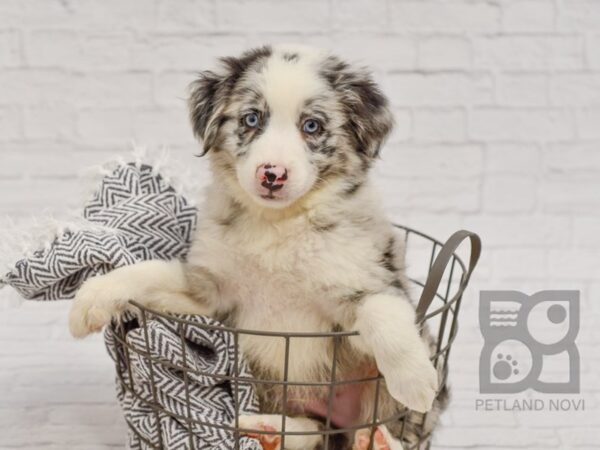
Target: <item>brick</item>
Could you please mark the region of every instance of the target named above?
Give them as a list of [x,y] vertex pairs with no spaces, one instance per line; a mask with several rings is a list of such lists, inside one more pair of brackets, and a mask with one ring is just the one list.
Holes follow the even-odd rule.
[[552,32],[554,29],[556,14],[556,8],[553,2],[546,0],[518,0],[511,2],[507,2],[503,5],[502,18],[502,27],[504,31],[511,32]]
[[583,67],[584,60],[582,40],[576,36],[550,36],[546,37],[530,36],[507,36],[482,37],[474,39],[474,65],[478,68],[492,67],[509,70],[571,70]]
[[[67,448],[71,449],[73,444],[88,442],[98,442],[98,435],[102,435],[101,441],[106,448],[123,445],[125,440],[124,437],[126,428],[121,424],[117,426],[106,427],[98,426],[79,427],[76,433],[73,433],[73,425],[48,425],[43,423],[36,426],[36,433],[28,436],[26,442],[34,448],[39,448],[49,442],[56,443],[58,448]],[[19,445],[24,441],[23,434],[27,435],[27,431],[31,428],[32,424],[25,424],[24,426],[7,430],[0,438],[0,446],[4,445],[8,448],[22,447]],[[24,393],[24,394],[39,395],[39,392]]]
[[127,109],[100,109],[96,108],[92,109],[88,108],[80,111],[77,117],[77,129],[79,137],[84,140],[90,140],[102,142],[122,143],[132,138],[133,131],[132,118],[132,112]]
[[390,215],[420,212],[434,212],[438,213],[457,212],[461,213],[478,211],[480,196],[476,186],[477,182],[473,180],[457,179],[443,179],[421,178],[409,180],[400,178],[396,174],[391,178],[384,178],[378,177],[377,184],[383,192],[389,192],[390,196],[384,200]]
[[389,75],[384,82],[385,89],[394,105],[403,106],[445,106],[449,105],[456,106],[485,104],[491,102],[493,97],[493,84],[490,75],[475,73],[471,74],[449,73],[421,74],[417,73],[400,73]]
[[[244,45],[244,49],[258,47],[266,45],[288,45],[293,44],[323,49],[335,50],[337,54],[337,48],[334,43],[334,38],[339,38],[345,34],[344,32],[314,32],[308,34],[299,30],[286,32],[269,30],[265,30],[243,35],[241,32],[234,32],[232,36],[243,38]],[[218,36],[218,43],[223,39],[220,34]]]
[[536,181],[530,177],[520,176],[510,176],[489,176],[484,179],[483,194],[484,211],[489,212],[527,212],[532,211],[536,203],[537,191]]
[[131,59],[131,48],[133,36],[129,33],[124,32],[116,33],[84,33],[73,31],[53,30],[55,31],[33,31],[27,35],[25,50],[27,62],[30,66],[39,67],[82,68],[88,70],[92,69],[111,70],[129,68]]
[[[3,429],[7,429],[9,427],[22,427],[24,423],[34,423],[38,424],[47,421],[47,409],[40,408],[32,409],[18,410],[3,408],[0,411],[0,425]],[[4,382],[3,385],[7,386]]]
[[8,30],[0,30],[0,67],[13,67],[17,66],[21,63],[20,40],[20,35],[18,31],[10,29]]
[[457,142],[464,141],[466,136],[466,119],[464,111],[457,109],[437,109],[435,110],[416,110],[414,113],[414,138],[422,142]]
[[21,0],[22,24],[29,28],[75,29],[84,30],[104,30],[109,26],[111,30],[120,29],[153,30],[156,24],[156,9],[155,5],[144,0],[132,0],[125,2],[118,0],[108,0],[101,2],[96,2],[92,0],[84,0],[72,3],[55,0],[48,0],[41,9],[38,0]]
[[[381,164],[377,167],[378,175],[392,179],[420,178],[430,179],[432,178],[449,180],[458,179],[472,179],[480,176],[483,163],[483,152],[480,146],[474,145],[418,145],[410,144],[389,145],[382,157]],[[436,180],[432,180],[433,185]]]
[[0,84],[6,87],[0,97],[0,105],[9,102],[17,104],[40,104],[67,103],[78,106],[110,106],[125,105],[132,106],[152,104],[152,76],[144,72],[95,72],[86,74],[78,73],[70,73],[54,69],[32,70],[8,70],[0,73]]
[[75,112],[72,107],[65,105],[53,105],[51,106],[43,106],[26,108],[24,113],[25,137],[31,139],[73,139],[75,126]]
[[157,75],[154,87],[155,98],[158,105],[171,107],[175,106],[180,107],[186,106],[189,93],[189,86],[197,77],[197,72],[190,71],[188,72],[172,72],[163,72]]
[[82,13],[83,19],[77,23],[87,23],[90,28],[106,29],[107,20],[112,29],[154,30],[156,26],[157,7],[154,3],[149,3],[144,0],[131,0],[124,2],[117,0],[108,0],[101,2],[96,2],[92,0],[86,0],[82,9]]
[[198,71],[213,69],[217,66],[217,59],[226,56],[237,56],[249,47],[247,42],[242,36],[224,36],[218,40],[206,35],[192,34],[168,34],[156,36],[151,39],[141,38],[135,41],[132,47],[132,66],[137,69],[179,71]]
[[498,249],[494,251],[493,256],[494,260],[493,265],[496,269],[495,275],[496,280],[530,280],[538,278],[544,278],[546,275],[546,251],[542,249],[527,249],[514,248],[510,249]]
[[389,18],[386,2],[385,0],[377,0],[366,2],[359,0],[332,0],[332,24],[335,30],[344,30],[351,29],[357,31],[381,31],[387,27]]
[[335,53],[355,63],[365,65],[375,72],[379,71],[402,70],[412,69],[416,68],[417,50],[415,42],[411,37],[399,36],[379,35],[348,33],[341,33],[335,37],[331,48],[335,49]]
[[582,214],[594,216],[600,216],[600,192],[597,188],[597,176],[592,178],[587,178],[581,179],[574,177],[544,180],[540,196],[543,210],[547,212],[571,214]]
[[0,141],[9,141],[17,139],[22,136],[22,115],[20,109],[16,107],[0,107]]
[[53,27],[63,26],[67,23],[71,22],[72,18],[72,14],[66,4],[64,4],[57,0],[51,0],[46,3],[43,8],[40,8],[38,3],[34,0],[17,1],[19,9],[14,12],[17,17],[21,20],[20,26],[35,27],[43,26],[48,27]]
[[[133,72],[115,73],[108,72],[88,74],[75,79],[75,90],[71,94],[73,100],[78,106],[91,107],[107,107],[127,105],[128,106],[144,106],[152,103],[152,76],[145,72]],[[93,93],[91,97],[89,93]]]
[[555,179],[569,180],[576,174],[580,179],[588,178],[587,179],[593,178],[600,168],[600,156],[596,143],[588,143],[572,144],[555,144],[548,147],[544,154],[544,165],[545,173]]
[[490,174],[509,173],[524,173],[529,175],[538,171],[541,163],[540,150],[536,145],[524,143],[519,143],[495,144],[488,144],[486,150],[486,162],[485,171]]
[[249,32],[253,31],[270,32],[281,32],[288,33],[297,31],[302,32],[322,32],[330,27],[329,3],[316,0],[293,0],[285,2],[276,2],[265,0],[252,1],[246,0],[222,0],[217,3],[217,13],[218,29],[222,31],[236,31]]
[[600,4],[594,0],[570,0],[565,2],[561,2],[557,22],[559,30],[572,31],[578,32],[582,31],[597,31],[598,24],[600,21]]
[[514,106],[544,106],[548,104],[548,79],[545,75],[529,74],[501,74],[498,78],[497,87],[499,105]]
[[18,216],[29,215],[35,212],[44,211],[45,215],[60,212],[64,215],[64,212],[82,203],[74,192],[80,192],[76,179],[57,180],[41,179],[22,180],[0,179],[0,204],[2,204],[3,213],[12,216]]
[[145,110],[136,111],[133,117],[133,135],[137,142],[141,142],[146,145],[155,146],[168,146],[171,144],[184,144],[195,145],[193,134],[189,121],[187,109],[185,108],[167,109]]
[[484,108],[472,110],[469,125],[469,132],[471,137],[490,141],[552,141],[568,139],[574,137],[575,130],[572,116],[568,111],[548,109],[519,109]]
[[587,297],[588,302],[587,302],[589,310],[594,312],[594,314],[600,314],[600,306],[596,300],[598,298],[600,298],[600,284],[596,281],[591,283],[590,282],[590,286]]
[[487,248],[504,248],[508,247],[519,248],[542,248],[565,244],[570,240],[571,228],[571,222],[569,218],[558,215],[550,215],[510,214],[505,216],[497,216],[483,215],[466,218],[463,226],[476,231],[481,237]]
[[600,49],[600,34],[599,34],[589,36],[586,47],[587,51],[587,61],[590,67],[596,70],[600,69],[600,52],[597,50]]
[[[515,427],[518,423],[516,418],[513,414],[502,411],[489,411],[483,412],[465,408],[466,409],[452,415],[453,422],[453,426],[462,427]],[[472,357],[478,358],[477,354],[469,356]],[[473,407],[474,403],[473,401],[469,406]]]
[[196,31],[200,30],[205,31],[216,28],[216,8],[214,2],[208,2],[204,0],[165,0],[158,3],[158,21],[157,25],[159,30],[166,30],[176,32],[187,29]]
[[558,74],[552,77],[550,86],[551,92],[551,98],[554,104],[580,106],[585,105],[596,106],[600,104],[600,74],[577,73],[573,74]]
[[27,70],[20,70],[9,69],[0,72],[0,85],[4,87],[0,92],[0,105],[15,104],[22,104],[55,101],[60,101],[61,94],[65,93],[69,77],[60,71],[54,70],[31,71]]
[[2,27],[18,27],[22,26],[23,19],[23,15],[21,11],[22,2],[19,0],[6,0],[0,3],[0,17],[2,17]]
[[573,220],[573,244],[577,246],[586,247],[600,247],[600,218],[596,217],[575,217]]
[[581,248],[576,249],[560,249],[550,250],[548,256],[548,265],[549,275],[558,279],[563,279],[565,278],[579,280],[597,280],[600,276],[600,265],[597,264],[597,249]]
[[54,142],[43,141],[43,145],[37,139],[36,141],[14,142],[4,148],[0,147],[0,152],[2,156],[2,162],[0,166],[0,178],[12,178],[16,177],[37,178],[73,178],[78,175],[80,170],[87,167],[98,165],[112,158],[117,150],[115,146],[108,152],[88,151],[82,151],[80,143],[67,143],[62,141]]
[[538,444],[542,448],[559,448],[560,442],[555,434],[552,430],[537,430],[500,427],[494,428],[479,429],[468,426],[466,427],[453,427],[445,432],[445,445],[451,444],[455,447],[463,449],[473,447],[488,448],[490,442],[494,442],[494,448],[502,446],[509,447],[513,447],[524,446],[529,449]]
[[462,69],[469,68],[471,64],[471,45],[468,39],[462,37],[446,36],[439,37],[438,36],[428,37],[420,41],[418,47],[418,64],[419,68],[432,70],[447,69]]
[[595,108],[586,108],[578,111],[577,118],[578,134],[581,139],[589,139],[600,140],[600,106]]
[[[581,448],[588,446],[588,448],[592,448],[598,444],[597,433],[597,428],[595,423],[590,423],[587,427],[581,426],[574,426],[564,430],[559,431],[559,435],[563,440],[563,442],[567,442],[574,447]],[[577,425],[581,425],[580,421]]]
[[500,10],[495,4],[458,0],[451,2],[443,2],[427,0],[419,1],[413,0],[411,1],[399,1],[391,2],[390,6],[392,22],[394,29],[410,31],[454,32],[458,33],[469,32],[481,32],[492,33],[500,28]]

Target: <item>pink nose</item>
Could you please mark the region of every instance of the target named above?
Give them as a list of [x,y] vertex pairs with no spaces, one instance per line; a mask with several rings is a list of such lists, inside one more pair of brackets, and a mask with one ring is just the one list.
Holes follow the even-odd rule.
[[268,163],[258,166],[256,173],[256,177],[261,186],[272,192],[281,189],[288,178],[288,173],[287,169],[281,166],[273,165]]

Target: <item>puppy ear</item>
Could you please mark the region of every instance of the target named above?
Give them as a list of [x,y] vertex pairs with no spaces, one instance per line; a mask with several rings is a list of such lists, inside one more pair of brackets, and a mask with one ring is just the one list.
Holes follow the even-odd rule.
[[229,57],[221,59],[222,68],[220,72],[207,71],[200,73],[198,78],[190,86],[190,95],[188,103],[190,118],[195,136],[203,141],[203,152],[198,156],[203,156],[217,145],[220,128],[228,119],[225,112],[230,95],[238,80],[253,66],[260,60],[264,59],[271,55],[271,47],[261,47],[244,52],[239,58]]
[[215,144],[219,129],[218,125],[219,121],[219,117],[222,117],[226,103],[226,98],[228,94],[227,83],[228,74],[220,74],[210,71],[200,73],[199,78],[190,85],[190,96],[188,100],[188,104],[190,117],[194,134],[197,138],[202,140],[203,146],[203,152],[198,156],[204,156]]
[[393,116],[390,110],[388,100],[374,81],[369,71],[362,68],[352,68],[346,63],[335,57],[329,57],[325,64],[326,69],[323,74],[334,89],[339,93],[342,100],[342,105],[347,122],[347,128],[354,139],[357,151],[371,158],[377,157],[383,144],[394,126]]

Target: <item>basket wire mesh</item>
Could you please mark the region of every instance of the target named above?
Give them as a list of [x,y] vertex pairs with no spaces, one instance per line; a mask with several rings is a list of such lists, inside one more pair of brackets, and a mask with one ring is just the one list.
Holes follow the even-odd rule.
[[[200,426],[216,428],[234,433],[233,449],[240,450],[239,438],[244,435],[279,435],[281,439],[280,449],[286,449],[286,437],[295,436],[322,435],[322,450],[334,450],[333,443],[334,437],[367,428],[371,430],[368,450],[374,448],[374,435],[377,425],[400,424],[400,437],[405,449],[430,449],[430,433],[423,430],[428,414],[418,414],[404,408],[386,417],[380,417],[379,408],[382,375],[363,376],[355,379],[340,379],[337,375],[340,344],[343,339],[358,335],[356,331],[313,332],[291,333],[241,329],[231,327],[200,324],[152,310],[132,301],[140,326],[144,329],[145,351],[130,345],[126,339],[127,328],[121,323],[116,325],[115,345],[119,347],[117,365],[117,381],[121,388],[153,411],[158,429],[156,430],[157,442],[152,442],[142,435],[128,421],[129,429],[149,448],[166,449],[163,439],[163,431],[159,414],[167,414],[188,429],[189,449],[196,449],[192,428]],[[458,329],[458,315],[463,293],[479,256],[480,246],[479,238],[471,232],[457,232],[445,244],[423,233],[401,225],[395,225],[403,235],[406,249],[407,273],[412,289],[412,296],[420,299],[417,308],[418,325],[427,327],[432,333],[434,344],[431,359],[440,374],[438,396],[446,389],[448,373],[448,357]],[[232,333],[234,341],[234,375],[225,375],[196,371],[196,375],[213,377],[230,384],[233,392],[235,415],[233,423],[211,424],[192,417],[190,395],[190,373],[194,371],[186,364],[176,364],[153,357],[150,351],[147,323],[152,316],[179,323],[179,338],[184,345],[187,327],[192,326]],[[282,389],[281,412],[281,431],[241,428],[239,422],[240,413],[239,396],[240,383],[268,386],[278,386]],[[285,347],[282,379],[262,379],[240,375],[240,357],[239,342],[241,334],[284,339]],[[332,341],[332,362],[328,382],[304,382],[289,379],[290,345],[292,339],[326,339]],[[317,431],[291,431],[285,428],[290,412],[287,407],[289,390],[298,387],[328,390],[327,412],[322,428]],[[374,383],[373,413],[369,422],[340,428],[334,426],[331,419],[336,388],[353,384]],[[181,374],[185,388],[186,414],[180,415],[162,408],[158,398],[153,366],[161,364]],[[136,390],[132,369],[130,352],[135,352],[148,361],[152,400],[143,397]],[[471,238],[471,257],[467,267],[455,249],[467,237]],[[412,436],[410,440],[404,435],[410,422]],[[182,345],[183,361],[187,361],[186,346]]]

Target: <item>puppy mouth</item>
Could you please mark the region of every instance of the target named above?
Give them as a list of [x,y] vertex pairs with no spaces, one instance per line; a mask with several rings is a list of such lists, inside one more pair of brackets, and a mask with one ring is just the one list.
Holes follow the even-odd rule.
[[265,180],[261,184],[261,186],[270,191],[270,193],[277,191],[283,188],[284,185],[282,184],[272,184]]
[[276,196],[272,193],[275,191],[271,191],[267,194],[262,194],[259,196],[263,199],[268,200],[283,200],[284,198],[280,196]]
[[[268,200],[282,200],[286,197],[280,192],[283,187],[283,184],[273,185],[275,184],[270,184],[263,182],[262,187],[264,188],[263,192],[259,192],[260,198]],[[279,193],[276,197],[275,193]]]
[[284,188],[283,193],[281,190],[277,191],[272,190],[270,191],[262,190],[255,193],[255,198],[257,201],[262,202],[263,206],[271,207],[276,208],[281,208],[286,206],[294,201],[293,196],[290,196],[288,192],[287,193]]
[[266,195],[261,195],[261,198],[266,199],[277,199],[273,194],[272,192],[268,192],[270,193]]

